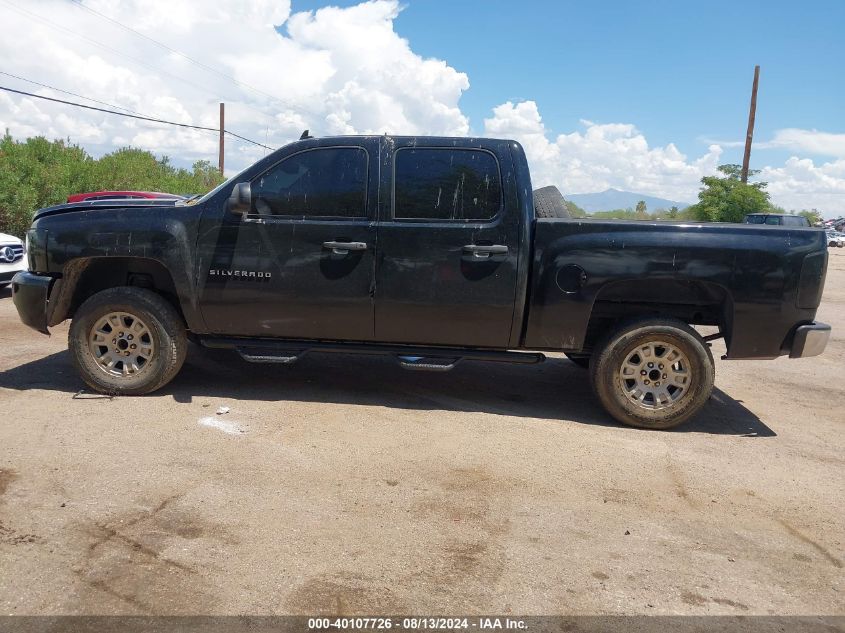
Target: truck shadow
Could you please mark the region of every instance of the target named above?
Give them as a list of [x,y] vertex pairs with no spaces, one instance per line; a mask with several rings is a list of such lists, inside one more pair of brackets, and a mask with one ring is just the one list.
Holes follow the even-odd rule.
[[[310,354],[291,366],[251,364],[241,360],[233,351],[203,349],[192,345],[183,369],[173,382],[156,394],[170,396],[178,403],[191,403],[193,399],[285,401],[382,406],[403,410],[439,410],[473,412],[606,426],[619,426],[601,408],[590,391],[587,373],[564,358],[549,358],[545,363],[534,366],[465,361],[449,373],[433,373],[403,370],[389,357],[360,355]],[[772,437],[777,434],[738,401],[716,388],[709,402],[697,417],[673,432],[691,432],[752,437]],[[86,387],[72,367],[68,352],[64,351],[0,373],[0,387],[20,390],[47,389],[73,394]]]

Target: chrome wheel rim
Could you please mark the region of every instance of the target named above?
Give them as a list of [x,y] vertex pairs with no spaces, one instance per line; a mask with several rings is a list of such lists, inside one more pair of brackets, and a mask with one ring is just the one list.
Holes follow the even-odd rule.
[[650,413],[661,412],[673,407],[690,393],[693,376],[689,359],[677,346],[665,341],[651,341],[639,345],[629,352],[619,369],[619,382],[623,395],[628,401]]
[[125,312],[110,312],[96,321],[89,334],[89,349],[99,368],[106,373],[114,377],[127,378],[136,376],[150,366],[155,352],[155,345],[150,329],[138,316]]

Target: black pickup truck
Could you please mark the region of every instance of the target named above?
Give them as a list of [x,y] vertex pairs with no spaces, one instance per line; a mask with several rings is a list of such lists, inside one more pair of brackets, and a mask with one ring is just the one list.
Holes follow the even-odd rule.
[[[566,219],[557,190],[533,192],[524,151],[515,141],[473,138],[363,136],[306,139],[284,146],[196,201],[108,201],[67,204],[39,210],[27,235],[28,270],[13,278],[13,298],[23,322],[41,332],[70,318],[70,353],[85,382],[97,391],[142,395],[162,387],[177,374],[185,357],[188,338],[205,346],[235,349],[246,361],[289,363],[310,351],[391,354],[406,369],[446,371],[463,359],[533,364],[546,359],[542,352],[563,352],[589,371],[594,391],[609,414],[626,425],[666,429],[687,420],[706,402],[714,385],[714,366],[707,340],[724,336],[729,360],[820,355],[828,340],[830,327],[815,321],[828,261],[824,231],[807,228]],[[718,326],[718,333],[704,339],[690,325]]]

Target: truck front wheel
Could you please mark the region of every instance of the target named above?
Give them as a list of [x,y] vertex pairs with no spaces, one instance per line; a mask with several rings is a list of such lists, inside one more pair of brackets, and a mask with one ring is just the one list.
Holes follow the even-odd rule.
[[667,429],[680,425],[696,414],[707,401],[713,389],[715,373],[713,358],[706,343],[697,332],[684,323],[673,319],[648,319],[631,323],[618,329],[607,336],[593,355],[591,363],[591,380],[595,392],[607,412],[618,421],[631,426],[653,429]]
[[169,382],[177,374],[185,359],[187,344],[185,327],[174,307],[162,297],[149,290],[133,287],[119,287],[101,291],[88,299],[76,310],[69,332],[69,347],[72,359],[83,380],[97,392],[122,395],[141,395],[157,390]]

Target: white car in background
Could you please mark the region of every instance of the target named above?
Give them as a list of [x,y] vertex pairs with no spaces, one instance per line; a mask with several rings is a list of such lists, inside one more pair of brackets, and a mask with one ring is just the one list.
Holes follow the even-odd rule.
[[845,234],[839,232],[833,231],[827,231],[826,234],[828,245],[830,247],[845,247]]
[[20,239],[11,235],[0,233],[0,289],[4,288],[9,285],[13,276],[18,272],[26,270],[27,268],[24,245]]

